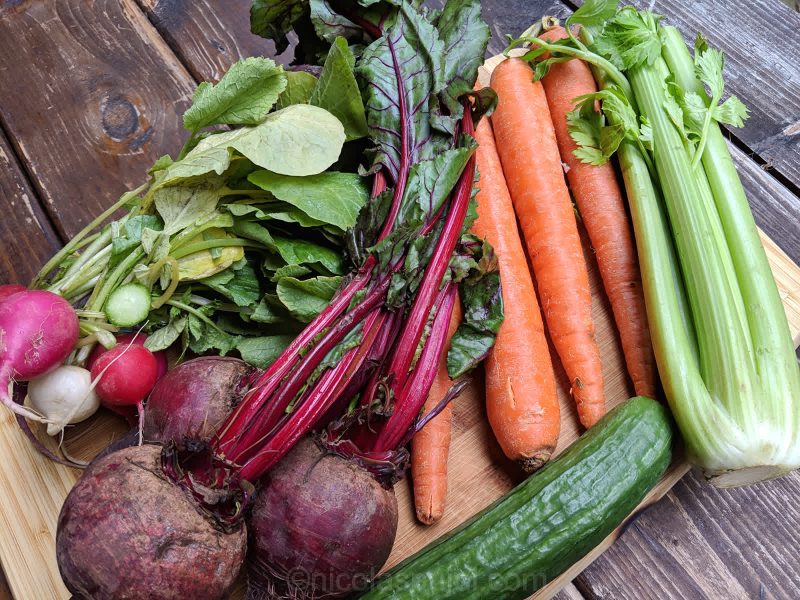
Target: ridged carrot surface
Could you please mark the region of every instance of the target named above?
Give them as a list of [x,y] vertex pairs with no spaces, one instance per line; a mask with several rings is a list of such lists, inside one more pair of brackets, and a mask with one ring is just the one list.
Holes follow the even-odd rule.
[[[567,179],[596,256],[601,277],[612,308],[627,366],[636,394],[655,398],[657,374],[644,302],[641,279],[635,245],[621,190],[611,163],[592,165],[581,162],[573,153],[577,146],[568,131],[567,114],[575,108],[575,98],[598,91],[590,67],[581,60],[574,59],[566,62],[553,64],[542,81],[554,127],[562,161],[568,165]],[[553,41],[568,37],[564,28],[558,26],[542,34],[542,39]]]
[[[447,471],[452,425],[452,402],[413,436],[411,446],[411,466],[416,516],[420,522],[430,525],[440,520],[443,515],[446,501],[447,483]],[[453,383],[448,374],[446,361],[449,342],[440,360],[437,373],[422,412],[424,414],[434,409],[445,396]],[[448,339],[452,337],[459,325],[462,317],[460,303],[456,299],[448,331]]]
[[529,472],[536,470],[548,460],[556,445],[560,429],[560,409],[553,369],[539,306],[527,261],[520,238],[511,198],[506,183],[490,123],[485,119],[478,125],[475,136],[478,142],[477,163],[479,173],[478,218],[473,226],[473,233],[490,241],[497,255],[502,284],[505,317],[494,346],[485,361],[487,414],[495,436],[507,457],[518,462]]
[[501,63],[492,73],[491,84],[500,98],[492,120],[498,152],[517,216],[523,232],[533,267],[548,330],[569,379],[581,423],[586,427],[593,425],[605,412],[602,367],[595,338],[591,310],[592,302],[587,271],[571,199],[565,181],[556,138],[543,88],[540,82],[533,82],[533,72],[527,63],[518,59],[508,59]]

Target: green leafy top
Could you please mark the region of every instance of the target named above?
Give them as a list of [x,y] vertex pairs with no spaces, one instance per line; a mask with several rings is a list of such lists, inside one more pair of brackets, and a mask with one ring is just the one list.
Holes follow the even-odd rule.
[[614,65],[623,70],[627,70],[642,65],[652,65],[661,55],[661,41],[658,34],[658,23],[661,17],[650,12],[644,11],[638,11],[632,7],[624,7],[612,18],[606,21],[601,33],[594,39],[592,49],[609,59]]
[[193,97],[193,104],[183,115],[184,126],[191,131],[196,131],[212,125],[256,125],[264,120],[287,85],[287,80],[282,68],[269,59],[258,57],[251,57],[235,63],[215,86],[205,81],[199,85]]

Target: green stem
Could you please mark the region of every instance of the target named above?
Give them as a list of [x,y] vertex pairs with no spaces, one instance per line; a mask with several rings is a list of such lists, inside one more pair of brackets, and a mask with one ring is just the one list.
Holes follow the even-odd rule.
[[[691,162],[683,141],[664,110],[665,98],[664,78],[659,75],[661,67],[657,64],[652,67],[637,67],[627,72],[642,111],[652,126],[655,163],[662,189],[688,294],[700,350],[700,372],[712,397],[721,403],[739,423],[744,419],[741,397],[753,393],[753,358],[746,341],[749,337],[738,319],[742,299],[738,289],[730,289],[725,262],[731,260],[726,245],[721,246],[703,196],[692,173]],[[680,402],[691,402],[684,398]]]
[[187,155],[194,143],[197,137],[198,131],[192,131],[189,137],[182,148],[175,162],[182,160]]
[[166,304],[180,309],[196,317],[219,332],[225,335],[225,332],[221,329],[203,313],[187,304],[173,300],[168,300]]
[[151,184],[148,182],[135,189],[127,192],[122,195],[119,200],[93,220],[75,236],[57,253],[44,265],[32,282],[31,287],[39,287],[49,273],[59,266],[61,263],[81,245],[83,239],[118,210],[137,196]]
[[260,248],[261,245],[250,240],[239,238],[223,238],[217,239],[207,240],[186,245],[171,254],[174,258],[179,259],[194,253],[213,248],[238,246]]
[[[702,151],[702,165],[706,174],[725,235],[744,304],[761,391],[762,405],[757,407],[762,421],[767,414],[772,425],[787,427],[793,433],[784,436],[784,452],[798,454],[799,450],[800,410],[796,407],[800,395],[800,374],[784,309],[743,187],[739,178],[724,136],[718,124],[711,122],[707,134],[707,142]],[[688,91],[694,91],[708,99],[702,84],[696,77],[693,60],[679,32],[673,27],[664,26],[662,30],[663,52],[666,62],[678,85]]]
[[74,289],[78,287],[82,287],[85,282],[95,277],[101,273],[108,263],[108,259],[112,250],[112,246],[108,245],[98,252],[97,252],[82,264],[81,268],[71,273],[69,272],[54,285],[47,289],[66,297],[72,294]]
[[[578,58],[605,71],[611,79],[629,98],[633,97],[633,93],[627,77],[615,66],[609,61],[603,57],[591,51],[562,45],[549,43],[539,38],[520,38],[520,40],[514,40],[534,44],[547,51],[554,57],[563,56],[568,56],[574,58]],[[520,57],[525,61],[527,55]]]

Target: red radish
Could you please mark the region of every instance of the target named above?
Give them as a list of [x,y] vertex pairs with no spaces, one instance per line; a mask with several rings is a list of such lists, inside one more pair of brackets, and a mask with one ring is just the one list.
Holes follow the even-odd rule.
[[[116,335],[116,339],[117,345],[127,346],[132,340],[134,344],[140,345],[144,345],[148,337],[145,333],[123,333]],[[164,376],[168,369],[168,363],[166,353],[162,351],[152,353],[157,360],[157,380]],[[98,343],[92,350],[86,362],[86,368],[91,371],[97,359],[110,350]]]
[[149,441],[172,442],[182,448],[187,440],[209,442],[223,421],[241,401],[251,382],[258,373],[256,369],[239,359],[215,356],[207,356],[194,359],[178,365],[157,382],[148,399],[145,407],[144,438]]
[[252,543],[248,562],[250,573],[247,599],[339,597],[363,588],[374,578],[389,556],[396,533],[398,518],[397,502],[393,490],[381,486],[373,476],[354,462],[323,451],[311,438],[303,438],[265,478],[263,491],[256,499],[249,523]]
[[163,472],[161,446],[143,445],[123,449],[92,463],[72,490],[62,508],[58,522],[57,557],[62,578],[76,598],[96,600],[131,600],[220,599],[226,597],[236,579],[246,551],[246,531],[243,525],[229,529],[215,522],[212,517],[198,510],[197,502],[188,492],[173,483]]
[[152,353],[141,345],[129,342],[125,345],[119,344],[110,350],[102,354],[95,362],[91,370],[92,380],[97,380],[96,391],[104,405],[113,407],[137,405],[145,399],[155,384],[157,372],[157,362]]
[[44,374],[57,367],[64,361],[73,349],[78,339],[78,318],[71,305],[58,295],[42,290],[28,290],[15,293],[0,303],[0,401],[17,414],[41,422],[41,417],[30,410],[13,402],[8,393],[10,380],[27,381]]
[[0,304],[7,298],[19,292],[26,291],[27,287],[17,284],[8,284],[4,285],[0,285]]

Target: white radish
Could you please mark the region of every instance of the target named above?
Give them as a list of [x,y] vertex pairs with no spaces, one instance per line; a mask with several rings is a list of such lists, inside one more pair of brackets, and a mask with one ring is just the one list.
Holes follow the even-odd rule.
[[81,367],[68,365],[59,367],[53,371],[30,381],[28,388],[30,406],[43,415],[47,424],[47,434],[53,436],[57,435],[68,425],[78,423],[92,416],[99,409],[100,401],[92,386],[91,375],[89,371]]

